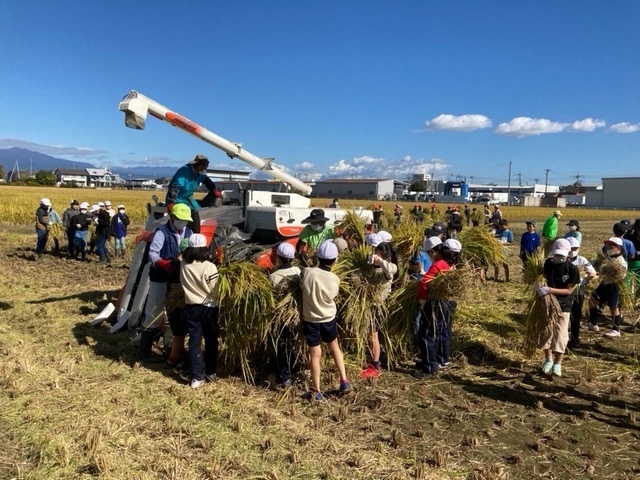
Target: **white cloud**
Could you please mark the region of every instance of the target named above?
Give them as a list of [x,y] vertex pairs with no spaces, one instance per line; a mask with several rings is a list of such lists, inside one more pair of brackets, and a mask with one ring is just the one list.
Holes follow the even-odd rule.
[[447,114],[441,114],[429,121],[424,122],[427,130],[443,130],[463,132],[473,131],[479,129],[488,128],[492,126],[491,120],[486,116],[478,114],[466,114],[458,116]]
[[336,163],[329,166],[328,173],[328,177],[341,178],[380,178],[409,179],[413,173],[428,173],[436,175],[444,172],[451,167],[446,161],[436,158],[430,160],[422,159],[412,159],[409,155],[397,160],[392,160],[369,156],[363,156],[361,157],[356,157],[350,160],[342,159]]
[[294,165],[294,170],[300,172],[307,172],[315,170],[315,166],[313,163],[304,161],[303,163],[297,164]]
[[606,122],[602,120],[590,118],[586,118],[586,119],[574,121],[568,128],[569,131],[578,132],[593,132],[598,128],[602,128],[606,126]]
[[107,153],[106,151],[83,147],[71,147],[59,145],[44,145],[33,142],[16,139],[6,138],[2,138],[0,141],[0,148],[8,148],[15,147],[22,148],[41,153],[54,156],[58,155],[80,157],[91,157]]
[[495,133],[507,136],[516,137],[534,136],[549,133],[558,133],[563,131],[568,128],[570,124],[566,123],[554,122],[548,119],[538,119],[527,117],[516,117],[508,122],[499,124],[495,131]]
[[622,122],[610,126],[609,131],[617,133],[632,133],[640,131],[640,123],[636,124],[632,124],[628,122]]

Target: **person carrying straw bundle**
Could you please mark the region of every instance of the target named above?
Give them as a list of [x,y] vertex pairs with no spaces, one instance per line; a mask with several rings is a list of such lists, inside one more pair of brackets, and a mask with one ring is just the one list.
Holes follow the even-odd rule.
[[[295,333],[290,326],[283,326],[277,336],[275,343],[277,370],[277,383],[279,388],[284,389],[291,387],[291,373],[295,359]],[[295,248],[292,244],[285,242],[281,242],[277,247],[276,252],[278,261],[278,265],[275,271],[270,274],[270,279],[274,287],[281,290],[286,289],[290,282],[300,282],[301,270],[298,266],[291,265],[295,255]]]
[[[539,297],[546,297],[545,301],[557,302],[559,307],[559,313],[557,308],[546,309],[547,319],[537,319],[548,322],[539,337],[539,347],[543,350],[545,358],[541,368],[544,374],[552,374],[558,377],[562,376],[561,363],[569,338],[570,313],[573,300],[572,296],[574,287],[581,283],[578,268],[569,261],[571,246],[568,240],[561,238],[552,243],[551,257],[546,260],[543,267],[543,276],[546,284],[535,281],[533,286],[536,293]],[[550,315],[549,311],[557,314]]]
[[[398,269],[397,264],[393,262],[393,250],[390,243],[384,242],[379,234],[371,234],[366,236],[365,240],[368,245],[372,246],[373,252],[370,258],[369,263],[373,270],[373,283],[378,284],[378,293],[376,301],[382,304],[387,300],[391,292],[393,281]],[[377,315],[374,323],[371,327],[369,342],[371,354],[371,364],[360,374],[363,379],[379,377],[381,372],[381,361],[380,363],[381,350],[379,334],[384,319]]]
[[305,269],[301,276],[301,283],[303,306],[303,331],[309,348],[310,366],[312,381],[312,385],[309,391],[304,394],[303,398],[319,401],[325,398],[320,390],[321,358],[321,343],[326,343],[334,359],[340,378],[340,392],[345,393],[351,390],[351,385],[347,378],[342,352],[337,340],[338,333],[336,317],[337,309],[335,299],[339,294],[340,278],[330,271],[337,258],[338,252],[336,245],[330,240],[326,240],[318,247],[317,254],[319,261],[319,266]]
[[439,237],[430,237],[425,241],[424,249],[429,255],[433,263],[420,282],[418,289],[418,299],[420,307],[420,325],[418,331],[418,342],[420,350],[420,361],[412,375],[417,378],[423,378],[436,375],[439,368],[445,368],[449,366],[451,328],[453,315],[456,307],[455,300],[448,298],[437,298],[429,295],[430,284],[436,276],[448,271],[456,266],[460,261],[461,243],[455,239],[447,239],[443,244]]
[[602,278],[601,282],[592,295],[589,302],[589,322],[586,326],[588,331],[599,332],[600,330],[597,321],[598,313],[597,308],[599,304],[606,302],[609,306],[612,319],[612,328],[603,334],[610,338],[620,337],[620,326],[622,318],[619,306],[620,300],[620,283],[624,282],[627,272],[627,262],[624,258],[623,253],[623,246],[622,239],[618,237],[612,237],[604,241],[605,251],[605,258],[599,268],[599,272]]

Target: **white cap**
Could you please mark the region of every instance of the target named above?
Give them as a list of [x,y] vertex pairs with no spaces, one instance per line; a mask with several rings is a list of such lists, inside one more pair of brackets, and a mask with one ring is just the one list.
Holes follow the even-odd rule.
[[86,202],[82,202],[79,207],[81,209],[87,209],[89,208],[89,204]]
[[447,239],[443,244],[443,246],[447,248],[452,252],[456,253],[460,253],[462,249],[462,244],[456,239]]
[[580,247],[580,243],[577,238],[573,237],[566,238],[569,242],[571,246],[571,248],[578,248]]
[[366,244],[374,247],[374,248],[378,246],[379,244],[383,242],[383,241],[379,234],[372,233],[374,234],[368,234],[365,236],[365,240]]
[[609,243],[610,244],[614,244],[620,247],[624,246],[623,245],[623,242],[621,238],[617,237],[610,237],[609,239],[604,241],[605,244]]
[[47,198],[43,198],[40,200],[40,204],[43,205],[47,206],[51,206],[51,201]]
[[118,211],[120,209],[125,209],[125,206],[121,204],[117,206]]
[[289,259],[293,259],[295,255],[295,248],[292,244],[285,242],[281,242],[278,246],[276,250],[276,254],[281,257]]
[[92,212],[100,210],[100,206],[95,204],[93,205],[92,206],[90,210]]
[[551,254],[554,255],[562,255],[567,256],[571,249],[571,244],[567,239],[561,238],[556,240],[553,244]]
[[378,234],[382,240],[382,242],[389,242],[392,240],[392,236],[389,232],[381,230],[381,231],[378,232]]
[[317,252],[318,258],[328,260],[336,259],[338,255],[338,250],[336,245],[330,240],[325,240],[319,247]]
[[98,202],[98,207],[101,207],[106,206],[104,202]]
[[424,241],[423,250],[425,251],[429,251],[431,250],[438,245],[442,244],[440,237],[436,236],[431,236],[433,237],[429,237]]
[[195,233],[189,237],[189,241],[188,243],[189,247],[206,247],[207,245],[207,240],[206,238],[203,234]]
[[105,206],[111,206],[111,202],[108,200],[107,199],[104,203]]

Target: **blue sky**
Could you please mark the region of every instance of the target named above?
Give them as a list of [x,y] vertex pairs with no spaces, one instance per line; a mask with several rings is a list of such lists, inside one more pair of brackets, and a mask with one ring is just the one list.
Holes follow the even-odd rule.
[[506,182],[510,160],[515,183],[520,172],[523,184],[543,179],[548,168],[550,184],[567,184],[580,174],[583,183],[598,183],[601,176],[640,175],[640,40],[636,32],[640,19],[640,2],[584,0],[522,2],[494,1],[343,1],[303,2],[290,0],[233,2],[140,0],[97,2],[62,0],[6,0],[0,14],[0,148],[20,146],[61,157],[111,165],[180,165],[198,153],[206,153],[214,165],[243,166],[207,144],[151,118],[143,132],[126,129],[116,104],[133,88],[262,157],[276,157],[276,163],[305,179],[325,176],[402,178],[414,172],[434,173],[437,178],[460,174],[476,182]]

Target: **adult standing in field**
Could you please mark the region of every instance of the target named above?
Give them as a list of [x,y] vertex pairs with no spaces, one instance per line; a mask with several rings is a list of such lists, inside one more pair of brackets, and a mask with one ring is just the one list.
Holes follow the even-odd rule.
[[520,243],[520,257],[525,267],[527,265],[530,256],[535,255],[542,245],[542,241],[540,236],[536,231],[536,223],[532,220],[526,221],[526,231],[522,235]]
[[551,250],[552,242],[556,239],[558,231],[558,222],[560,217],[561,219],[562,214],[559,210],[555,210],[552,215],[546,220],[543,226],[542,233],[543,243],[544,241],[545,256],[547,256]]
[[565,239],[574,238],[576,239],[580,246],[582,242],[582,234],[580,231],[580,225],[578,220],[572,219],[566,224],[568,228],[564,236]]
[[[625,234],[622,240],[626,240],[632,243],[636,252],[640,252],[640,218],[637,218],[632,226]],[[637,254],[634,257],[628,261],[628,268],[629,274],[636,278],[636,284],[640,276],[640,259]]]
[[[202,207],[217,206],[221,204],[221,193],[216,187],[214,182],[206,174],[209,165],[209,161],[207,157],[203,155],[196,155],[194,159],[176,171],[169,184],[166,197],[166,202],[169,213],[175,204],[186,204],[192,211],[193,222],[191,226],[194,233],[199,233],[200,227],[200,221],[198,210]],[[196,200],[193,196],[202,183],[210,191],[202,200]]]
[[325,240],[332,240],[336,237],[334,227],[326,224],[330,219],[326,217],[323,209],[313,209],[308,217],[302,220],[301,224],[306,224],[299,235],[296,247],[296,254],[300,257],[304,259],[310,249],[316,251]]
[[35,226],[37,236],[36,251],[37,258],[41,261],[44,260],[44,251],[48,238],[50,227],[50,219],[49,214],[51,207],[51,201],[47,198],[42,198],[40,201],[40,205],[36,211]]
[[577,238],[571,237],[567,239],[570,242],[571,250],[569,257],[572,264],[577,267],[581,276],[581,280],[579,286],[573,295],[573,300],[571,308],[570,325],[570,338],[567,346],[570,348],[578,347],[580,343],[579,339],[584,301],[584,294],[585,287],[591,280],[597,276],[596,270],[587,259],[579,254],[580,244]]
[[129,217],[125,214],[125,205],[118,205],[118,211],[111,220],[111,224],[112,234],[114,238],[114,256],[118,258],[118,250],[120,249],[122,258],[125,256],[125,239],[127,232],[127,228],[130,223]]
[[467,224],[467,226],[471,226],[471,211],[467,203],[464,206],[463,212],[465,220]]
[[484,219],[484,223],[487,224],[489,224],[490,223],[491,213],[488,205],[486,203],[483,208]]
[[101,202],[99,204],[100,209],[97,216],[96,235],[96,247],[100,263],[110,263],[110,257],[107,246],[107,241],[110,234],[111,223],[111,219],[105,203]]
[[71,220],[75,215],[79,214],[79,204],[78,200],[74,199],[70,202],[70,206],[63,212],[63,217],[62,219],[66,233],[68,242],[68,256],[73,258],[74,254],[73,247],[74,240]]
[[495,205],[494,207],[494,211],[491,216],[490,219],[490,223],[498,223],[503,217],[502,212],[500,209],[499,205]]
[[562,238],[554,241],[551,251],[552,256],[545,261],[542,272],[548,286],[542,286],[534,281],[534,289],[538,296],[553,295],[559,303],[561,310],[561,315],[559,319],[547,319],[552,323],[548,338],[542,338],[539,344],[544,353],[545,359],[541,367],[543,373],[561,377],[562,375],[561,365],[564,353],[568,344],[571,309],[573,300],[573,288],[580,283],[579,269],[568,260],[571,250],[571,245],[568,240]]
[[[176,283],[175,278],[178,277],[179,284],[179,263],[177,259],[180,253],[180,245],[183,239],[191,237],[192,232],[186,225],[193,220],[190,208],[184,204],[175,204],[171,211],[169,221],[155,230],[149,251],[148,259],[151,264],[149,274],[150,280],[140,341],[141,355],[143,362],[152,360],[151,351],[154,338],[158,335],[163,327],[161,319],[164,311],[168,281]],[[177,351],[184,348],[184,336],[174,336],[171,345],[171,351]],[[166,328],[165,343],[168,343],[169,329]]]

